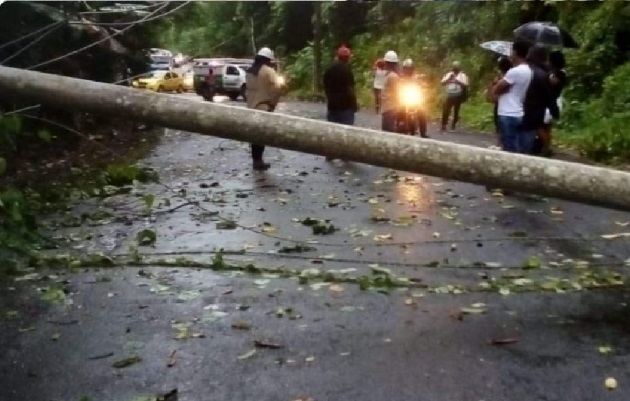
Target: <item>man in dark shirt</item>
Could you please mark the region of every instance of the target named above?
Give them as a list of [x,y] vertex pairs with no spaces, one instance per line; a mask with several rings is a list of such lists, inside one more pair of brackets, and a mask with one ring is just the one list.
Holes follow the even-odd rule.
[[[530,51],[527,60],[529,65],[533,72],[532,79],[527,91],[523,104],[524,116],[523,115],[522,125],[525,130],[532,130],[537,131],[544,126],[545,113],[547,108],[554,119],[559,119],[560,113],[549,77],[549,73],[547,70],[547,52],[545,48],[538,46],[534,46]],[[529,153],[533,153],[536,149],[532,148]]]
[[[324,89],[327,100],[327,121],[347,125],[354,125],[355,114],[358,110],[358,106],[355,91],[355,83],[352,71],[348,64],[351,56],[351,52],[349,48],[342,46],[337,50],[337,61],[325,71],[323,78]],[[326,160],[329,161],[333,158],[327,157]]]
[[350,49],[342,45],[337,52],[337,61],[325,71],[323,78],[324,88],[327,100],[327,121],[347,125],[354,125],[354,116],[358,108],[355,92],[355,83],[353,74],[348,64],[351,54]]

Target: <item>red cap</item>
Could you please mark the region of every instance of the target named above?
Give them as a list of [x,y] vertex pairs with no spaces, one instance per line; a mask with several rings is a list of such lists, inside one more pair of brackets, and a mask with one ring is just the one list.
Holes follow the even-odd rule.
[[344,45],[342,45],[337,51],[337,56],[341,58],[347,58],[351,56],[351,50],[347,47]]

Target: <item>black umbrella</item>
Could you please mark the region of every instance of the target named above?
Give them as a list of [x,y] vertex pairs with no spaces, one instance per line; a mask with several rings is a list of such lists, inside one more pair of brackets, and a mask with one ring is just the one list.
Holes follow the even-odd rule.
[[520,26],[514,30],[515,37],[522,39],[538,44],[549,46],[560,46],[570,48],[575,48],[579,47],[577,43],[568,32],[549,22],[531,22]]

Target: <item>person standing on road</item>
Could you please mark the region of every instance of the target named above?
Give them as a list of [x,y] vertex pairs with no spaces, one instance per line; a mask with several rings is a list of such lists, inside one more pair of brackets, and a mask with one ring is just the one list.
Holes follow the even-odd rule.
[[498,102],[498,116],[501,139],[502,149],[509,152],[527,154],[532,150],[536,134],[535,129],[524,130],[523,125],[524,101],[533,76],[533,72],[526,60],[529,49],[529,43],[518,40],[513,43],[512,54],[512,67],[494,87],[492,91],[493,96]]
[[512,64],[509,57],[505,56],[501,56],[497,61],[497,75],[490,85],[487,89],[486,93],[486,97],[490,102],[494,104],[493,117],[495,128],[495,132],[497,136],[497,145],[501,148],[501,139],[499,122],[498,111],[498,101],[494,97],[492,93],[494,87],[505,75],[512,67]]
[[[247,108],[252,109],[270,112],[274,111],[280,99],[283,90],[283,86],[280,81],[276,72],[271,66],[274,56],[273,51],[267,47],[263,47],[257,54],[251,67],[247,70],[246,79],[246,96]],[[251,144],[251,152],[254,170],[265,171],[271,166],[263,161],[263,156],[265,145]]]
[[204,85],[202,89],[202,93],[204,100],[212,102],[214,97],[215,91],[215,86],[216,78],[213,71],[213,68],[210,66],[208,69],[208,75],[206,76]]
[[543,138],[540,137],[540,132],[545,128],[545,118],[547,113],[554,119],[558,119],[560,115],[558,104],[551,82],[548,61],[548,52],[545,47],[537,45],[531,48],[527,56],[527,60],[532,71],[532,80],[526,93],[524,104],[523,128],[526,130],[532,129],[536,131],[536,138],[529,152],[534,155],[541,155],[543,150]]
[[385,68],[385,63],[383,59],[378,59],[375,64],[373,68],[373,75],[374,73],[373,82],[373,88],[375,103],[375,109],[377,114],[380,113],[381,107],[381,93],[384,87],[387,71]]
[[[324,72],[323,79],[323,84],[327,102],[327,119],[329,122],[347,125],[354,125],[355,114],[358,110],[357,100],[355,90],[355,82],[353,73],[348,63],[351,57],[351,50],[345,46],[341,46],[337,51],[337,61]],[[334,159],[326,157],[327,162]]]
[[453,108],[453,118],[451,128],[454,131],[459,120],[459,115],[461,104],[467,100],[469,83],[467,75],[462,70],[459,62],[455,60],[452,64],[452,69],[443,78],[441,83],[445,88],[445,93],[446,97],[443,104],[442,125],[441,129],[443,133],[446,131],[451,110]]
[[[564,55],[561,51],[557,50],[549,53],[550,81],[555,102],[560,112],[562,111],[563,102],[562,99],[562,92],[567,82],[567,75],[565,69],[566,64]],[[552,140],[551,133],[552,129],[553,117],[549,109],[545,114],[544,125],[538,132],[541,142],[541,155],[547,157],[552,156]]]
[[384,87],[381,94],[381,102],[382,111],[381,115],[382,123],[382,130],[388,132],[396,133],[396,122],[398,106],[398,89],[400,78],[398,71],[399,70],[398,66],[399,60],[396,52],[391,50],[386,52],[384,57],[386,73]]

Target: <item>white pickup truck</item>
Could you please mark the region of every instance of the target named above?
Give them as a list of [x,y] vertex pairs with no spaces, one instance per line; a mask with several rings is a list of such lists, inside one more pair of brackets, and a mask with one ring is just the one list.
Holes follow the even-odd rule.
[[245,100],[246,78],[246,70],[254,60],[242,59],[195,59],[193,67],[195,92],[199,95],[204,96],[207,92],[207,82],[206,80],[209,75],[209,70],[212,69],[214,77],[214,94],[222,95],[226,95],[232,100],[237,100],[240,96]]

